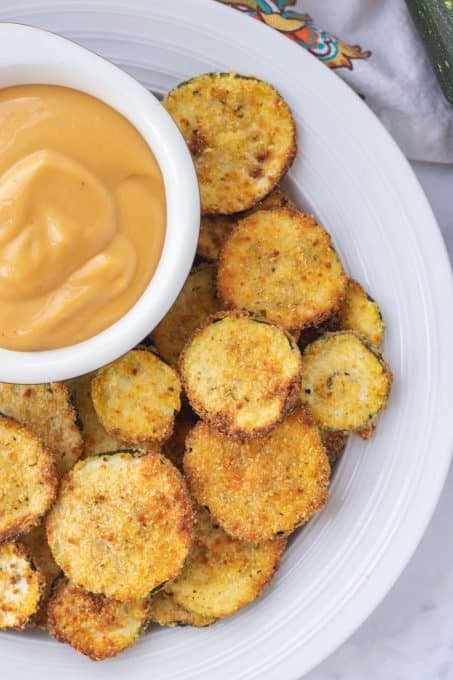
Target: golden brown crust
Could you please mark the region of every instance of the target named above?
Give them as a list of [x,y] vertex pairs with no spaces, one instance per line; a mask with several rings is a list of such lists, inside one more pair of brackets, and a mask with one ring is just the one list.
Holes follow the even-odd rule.
[[191,405],[198,415],[220,431],[233,437],[246,438],[261,436],[270,431],[291,411],[297,401],[300,382],[300,355],[297,345],[288,333],[276,325],[254,318],[243,312],[224,312],[213,316],[205,327],[195,332],[186,345],[180,357],[179,366],[185,390]]
[[168,93],[163,103],[184,136],[192,154],[199,180],[202,210],[204,214],[230,214],[249,209],[262,199],[275,187],[291,165],[296,153],[296,129],[290,109],[284,100],[272,86],[255,78],[250,78],[231,73],[216,73],[201,75],[179,85]]
[[71,583],[65,578],[60,578],[56,584],[47,608],[47,628],[51,636],[61,642],[68,644],[78,651],[94,660],[101,660],[113,657],[134,643],[146,627],[150,612],[149,599],[144,599],[121,603],[86,591]]
[[21,630],[32,623],[37,612],[43,595],[45,581],[41,572],[33,561],[26,547],[20,542],[0,544],[0,629],[10,629]]
[[217,297],[216,290],[216,271],[213,265],[203,265],[190,273],[177,299],[167,314],[153,331],[153,339],[160,356],[172,366],[176,366],[180,354],[188,339],[196,329],[205,324],[208,317],[221,309],[221,304]]
[[82,450],[82,438],[77,422],[77,417],[67,388],[64,383],[51,383],[35,385],[23,385],[4,383],[0,383],[0,412],[9,417],[13,418],[31,430],[55,456],[58,477],[63,476],[75,463],[80,457]]
[[181,405],[180,398],[181,386],[178,376],[175,371],[152,352],[145,350],[132,350],[112,363],[98,371],[91,384],[91,394],[95,410],[102,425],[111,436],[122,441],[139,444],[150,441],[162,442],[172,434],[175,414],[179,411]]
[[100,422],[93,405],[91,394],[91,382],[95,374],[91,373],[73,380],[69,383],[69,387],[82,428],[83,450],[82,458],[86,458],[103,452],[117,450],[124,447],[124,443],[108,434]]
[[11,419],[0,415],[0,542],[11,540],[16,538],[38,524],[40,520],[50,507],[54,500],[58,484],[54,456],[29,429]]
[[278,324],[290,331],[312,325],[318,325],[327,318],[338,308],[346,293],[347,278],[340,261],[333,247],[330,235],[313,217],[290,208],[277,208],[255,212],[238,223],[226,241],[219,256],[217,281],[219,297],[230,307],[247,310],[256,315]]
[[384,358],[378,349],[369,344],[363,337],[352,331],[342,331],[334,333],[327,333],[305,348],[302,356],[303,366],[303,374],[301,388],[301,399],[320,428],[332,430],[367,432],[368,428],[373,425],[378,415],[387,403],[392,383],[392,374]]
[[161,626],[177,627],[190,625],[196,627],[206,627],[215,623],[217,619],[197,614],[186,609],[177,603],[172,595],[164,590],[162,590],[151,598],[151,620]]
[[31,558],[42,574],[44,581],[43,595],[40,604],[39,610],[36,615],[34,621],[38,626],[45,627],[46,623],[47,602],[51,592],[53,584],[61,571],[53,558],[50,548],[48,544],[44,522],[42,522],[21,538],[28,551]]
[[208,508],[216,522],[229,534],[235,538],[257,543],[283,532],[291,531],[297,526],[308,521],[327,501],[330,476],[330,466],[318,430],[304,410],[299,408],[290,415],[269,435],[258,439],[239,441],[231,439],[217,432],[204,423],[199,422],[187,437],[184,468],[191,493],[199,504]]
[[265,588],[270,582],[279,565],[287,540],[286,536],[280,536],[257,545],[232,538],[219,527],[213,525],[209,512],[199,509],[193,549],[180,575],[165,588],[172,595],[176,603],[188,610],[205,617],[220,618],[231,615],[260,596]]
[[267,197],[248,211],[229,215],[212,216],[206,215],[202,216],[201,221],[197,250],[197,254],[206,260],[215,261],[218,257],[222,247],[233,229],[241,219],[254,212],[261,209],[271,209],[279,207],[295,207],[286,193],[280,186],[276,186]]
[[382,343],[385,330],[385,324],[380,310],[377,304],[357,281],[349,278],[346,296],[339,309],[337,314],[338,320],[338,330],[351,330],[358,333],[374,346],[379,347]]
[[320,430],[320,435],[331,467],[337,462],[344,452],[348,441],[348,434],[344,432],[338,431]]
[[188,554],[192,540],[193,524],[193,508],[185,483],[180,473],[165,456],[157,453],[121,453],[101,455],[80,461],[63,480],[57,501],[47,518],[47,536],[54,558],[68,578],[76,584],[92,592],[123,601],[145,597],[154,589],[174,577],[180,570]]

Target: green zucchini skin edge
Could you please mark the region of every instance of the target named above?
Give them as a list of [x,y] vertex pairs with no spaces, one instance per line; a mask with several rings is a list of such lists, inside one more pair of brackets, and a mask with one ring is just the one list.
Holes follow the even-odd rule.
[[453,0],[406,0],[407,6],[423,41],[435,71],[438,80],[447,101],[453,106]]

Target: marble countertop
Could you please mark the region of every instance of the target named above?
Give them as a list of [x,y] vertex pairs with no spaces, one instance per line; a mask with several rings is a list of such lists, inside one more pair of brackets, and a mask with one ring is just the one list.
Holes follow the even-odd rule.
[[[452,529],[453,507],[453,470],[452,466],[436,511],[422,541],[409,564],[382,603],[348,641],[312,672],[305,676],[303,680],[453,680],[453,544]],[[413,166],[427,194],[440,225],[453,263],[453,167],[414,162]],[[453,313],[453,304],[446,313]]]

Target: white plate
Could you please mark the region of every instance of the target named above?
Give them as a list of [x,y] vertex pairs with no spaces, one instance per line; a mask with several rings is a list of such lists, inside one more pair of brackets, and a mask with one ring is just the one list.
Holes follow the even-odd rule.
[[332,73],[303,50],[270,29],[212,1],[204,0],[85,0],[1,0],[0,19],[34,24],[68,36],[119,64],[153,90],[161,93],[179,80],[199,72],[228,69],[257,74],[278,86],[295,113],[300,135],[300,151],[291,172],[291,185],[297,199],[320,218],[331,232],[349,271],[367,286],[380,303],[388,326],[385,349],[396,376],[390,407],[381,419],[376,437],[368,443],[353,439],[336,473],[328,507],[294,538],[276,580],[263,598],[234,617],[205,630],[182,629],[154,631],[117,659],[95,665],[65,647],[34,633],[0,635],[1,676],[39,680],[117,678],[169,680],[296,679],[332,652],[372,611],[402,571],[429,521],[447,472],[453,440],[453,418],[451,399],[453,328],[451,313],[453,292],[449,262],[430,208],[406,161],[382,127],[357,96]]

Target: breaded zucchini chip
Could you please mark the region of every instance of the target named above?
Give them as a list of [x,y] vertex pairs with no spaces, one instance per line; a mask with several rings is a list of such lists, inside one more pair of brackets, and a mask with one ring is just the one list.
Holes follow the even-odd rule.
[[177,603],[172,595],[163,589],[151,598],[151,620],[161,626],[168,626],[172,627],[183,626],[206,627],[216,622],[215,618],[203,616],[186,609]]
[[57,466],[57,473],[59,477],[63,476],[75,463],[80,457],[83,445],[80,431],[77,422],[76,414],[67,388],[64,383],[51,383],[35,385],[21,385],[5,383],[0,383],[0,412],[18,421],[34,432],[54,454]]
[[85,458],[108,451],[112,451],[124,448],[124,443],[108,434],[100,422],[95,410],[91,396],[91,382],[94,376],[94,372],[72,380],[69,384],[69,388],[73,398],[78,416],[81,422],[82,428],[83,450],[83,457]]
[[71,581],[91,592],[124,601],[145,597],[153,590],[178,574],[187,556],[192,540],[193,514],[191,501],[180,473],[163,455],[155,453],[143,455],[118,451],[109,455],[103,454],[80,461],[63,480],[57,501],[47,518],[47,532],[49,544],[56,562]]
[[266,82],[232,73],[215,73],[197,76],[171,90],[164,99],[163,104],[178,126],[188,145],[195,164],[200,188],[202,212],[206,214],[229,214],[249,209],[269,193],[289,168],[296,154],[296,129],[291,112],[286,102],[276,90]]
[[331,467],[337,462],[342,455],[346,447],[348,441],[348,437],[347,433],[339,431],[320,430],[320,435]]
[[200,267],[189,275],[177,299],[169,311],[153,332],[153,339],[158,352],[163,359],[173,366],[177,364],[178,358],[184,346],[191,335],[196,329],[205,324],[208,317],[222,309],[216,294],[216,272],[214,266],[209,265]]
[[205,420],[220,431],[235,437],[251,437],[263,434],[277,425],[295,404],[300,378],[301,358],[296,342],[279,327],[240,313],[217,315],[205,328],[196,333],[186,346],[180,358],[180,369],[187,395],[194,410]]
[[181,386],[178,376],[174,370],[151,352],[144,350],[132,350],[112,363],[98,371],[91,383],[91,394],[95,410],[104,428],[111,436],[130,443],[139,443],[149,441],[163,441],[171,435],[175,416],[181,406],[180,398]]
[[330,476],[329,462],[317,428],[303,409],[298,409],[290,415],[266,437],[250,440],[232,440],[202,422],[198,423],[187,438],[184,468],[191,493],[199,504],[208,508],[214,520],[229,534],[235,538],[258,543],[282,532],[288,532],[308,521],[327,501]]
[[382,344],[385,330],[385,326],[381,312],[376,302],[370,297],[359,283],[353,279],[349,279],[348,283],[346,296],[338,311],[339,329],[356,331],[372,344],[378,347]]
[[272,210],[258,211],[240,221],[223,246],[218,260],[218,295],[231,307],[247,310],[291,330],[321,323],[339,306],[346,293],[347,278],[340,261],[332,245],[331,237],[311,216],[292,209],[281,208]]
[[62,577],[57,583],[47,608],[47,628],[50,634],[59,641],[68,644],[78,651],[94,660],[100,660],[111,658],[132,645],[146,628],[150,613],[149,598],[120,602],[86,591]]
[[44,580],[42,575],[30,558],[24,546],[18,542],[13,543],[5,543],[0,545],[0,629],[23,629],[32,619],[38,610],[44,586]]
[[183,464],[183,459],[185,451],[185,442],[188,434],[194,426],[195,422],[185,418],[178,417],[175,421],[174,430],[172,436],[164,444],[162,450],[164,454],[178,469],[182,470]]
[[44,579],[43,595],[36,618],[36,623],[41,626],[45,626],[46,622],[46,617],[47,603],[51,592],[52,586],[56,578],[61,572],[59,567],[53,558],[48,542],[44,523],[43,522],[22,537],[22,540],[28,551],[34,563],[39,569]]
[[307,406],[313,418],[321,428],[348,431],[356,431],[373,424],[378,414],[385,407],[391,389],[392,377],[390,370],[378,349],[370,345],[359,335],[350,331],[327,333],[305,349],[302,356],[303,368],[301,399]]
[[208,512],[199,510],[193,549],[180,575],[166,587],[166,591],[172,595],[175,602],[186,609],[204,617],[219,618],[231,615],[260,596],[265,587],[269,584],[279,565],[286,543],[286,536],[280,536],[258,545],[235,539],[226,534],[223,529],[214,525]]
[[232,230],[239,220],[259,209],[271,209],[281,207],[294,206],[284,190],[277,186],[266,198],[249,211],[225,216],[212,216],[206,215],[201,218],[200,230],[197,249],[197,254],[204,259],[214,261],[217,259],[221,249]]
[[0,542],[8,540],[25,533],[37,524],[53,503],[56,494],[57,480],[54,458],[52,454],[33,433],[14,420],[0,416]]

